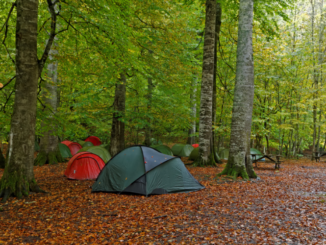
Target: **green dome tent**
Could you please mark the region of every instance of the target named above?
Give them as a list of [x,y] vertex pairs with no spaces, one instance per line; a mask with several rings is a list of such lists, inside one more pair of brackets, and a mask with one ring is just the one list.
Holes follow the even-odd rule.
[[58,146],[62,157],[64,158],[68,158],[72,157],[69,147],[64,144],[59,143]]
[[39,145],[37,141],[35,141],[34,148],[35,151],[40,151],[40,149]]
[[[199,153],[199,147],[195,148],[194,149],[191,153],[188,159],[189,160],[196,161],[198,159]],[[222,163],[218,154],[217,155],[217,151],[213,152],[215,153],[215,162],[220,163]]]
[[168,155],[173,156],[173,153],[169,147],[165,145],[156,145],[151,147],[162,153]]
[[90,148],[95,146],[87,146],[85,147],[81,148],[83,149],[78,150],[78,152],[77,153],[89,151],[87,150]]
[[93,147],[89,147],[86,151],[94,154],[100,157],[104,162],[105,163],[106,163],[111,159],[111,155],[110,154],[105,148],[98,146],[91,146]]
[[194,148],[192,145],[188,144],[176,144],[172,147],[172,151],[175,156],[183,157],[187,157],[190,156],[190,155]]
[[87,141],[82,145],[83,147],[94,146],[92,142],[88,141]]
[[108,162],[99,175],[92,187],[92,192],[128,193],[146,195],[186,192],[197,191],[205,188],[191,175],[181,160],[175,157],[163,154],[152,148],[144,146],[132,146],[122,151],[116,155]]

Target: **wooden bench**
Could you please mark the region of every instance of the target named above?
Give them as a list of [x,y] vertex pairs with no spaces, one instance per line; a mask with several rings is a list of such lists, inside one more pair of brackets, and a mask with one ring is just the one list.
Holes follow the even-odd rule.
[[257,155],[260,155],[258,154],[251,154],[252,156],[253,161],[251,162],[255,163],[256,167],[258,166],[257,164],[259,160],[264,159],[262,158],[266,158],[268,159],[274,163],[275,163],[275,169],[280,169],[280,165],[283,161],[281,159],[282,156],[281,155],[277,155],[276,158],[276,160],[272,158],[272,155],[264,155],[261,157],[257,159],[256,158]]

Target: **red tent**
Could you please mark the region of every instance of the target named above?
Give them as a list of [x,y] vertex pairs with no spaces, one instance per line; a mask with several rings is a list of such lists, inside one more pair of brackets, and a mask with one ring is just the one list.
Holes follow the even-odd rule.
[[195,148],[199,147],[199,144],[193,144],[191,145]]
[[80,152],[73,156],[68,163],[68,165],[64,175],[70,179],[86,180],[87,179],[96,179],[103,168],[104,168],[105,164],[103,160],[98,156],[92,153],[86,152]]
[[61,142],[61,143],[66,145],[69,148],[72,155],[73,157],[82,147],[79,143],[75,142],[67,141],[68,140]]
[[97,146],[102,144],[99,138],[95,136],[90,136],[86,139],[85,140],[85,141],[89,141],[89,142],[93,143],[94,146]]

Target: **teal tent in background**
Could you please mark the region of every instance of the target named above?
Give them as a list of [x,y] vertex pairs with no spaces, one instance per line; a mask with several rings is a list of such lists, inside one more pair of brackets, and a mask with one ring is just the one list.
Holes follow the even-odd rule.
[[98,156],[106,163],[111,159],[111,156],[109,152],[104,148],[100,146],[92,146],[90,147],[84,147],[78,152],[82,152],[84,151],[92,153]]
[[163,154],[152,148],[144,146],[132,146],[122,151],[116,155],[108,162],[99,175],[92,187],[92,192],[104,192],[137,194],[146,195],[186,192],[197,191],[204,188],[189,172],[180,158],[175,157]]
[[[254,148],[250,148],[250,154],[257,154],[256,157],[256,159],[258,159],[264,156],[263,155],[259,150],[258,150]],[[260,161],[265,161],[265,159],[261,159]]]
[[192,145],[188,144],[176,144],[172,147],[172,151],[175,156],[183,157],[187,157],[190,156],[190,155],[194,148]]
[[[196,161],[198,159],[199,155],[199,147],[195,148],[194,149],[191,153],[188,159],[194,161]],[[217,151],[213,152],[215,153],[215,159],[214,159],[216,163],[222,163],[218,154],[217,155]]]
[[168,146],[164,145],[156,145],[151,147],[153,148],[164,154],[168,155],[173,156],[173,152],[172,151]]
[[70,158],[72,157],[69,147],[64,144],[58,143],[60,144],[58,144],[61,155],[63,158]]

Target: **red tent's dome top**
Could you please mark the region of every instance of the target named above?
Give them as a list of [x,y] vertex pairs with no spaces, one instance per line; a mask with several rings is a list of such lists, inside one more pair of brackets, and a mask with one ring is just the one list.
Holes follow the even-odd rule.
[[71,154],[74,156],[82,147],[79,143],[66,140],[67,141],[63,141],[60,143],[67,145],[70,150]]
[[191,145],[195,148],[199,147],[199,144],[193,144]]
[[97,146],[102,144],[100,139],[98,137],[94,136],[90,136],[86,139],[85,140],[85,141],[89,141],[89,142],[93,143],[94,146]]
[[96,179],[99,174],[104,167],[105,165],[104,161],[98,156],[92,153],[86,152],[80,152],[75,155],[69,160],[68,165],[65,171],[64,175],[70,179],[77,179],[81,180],[90,179]]

